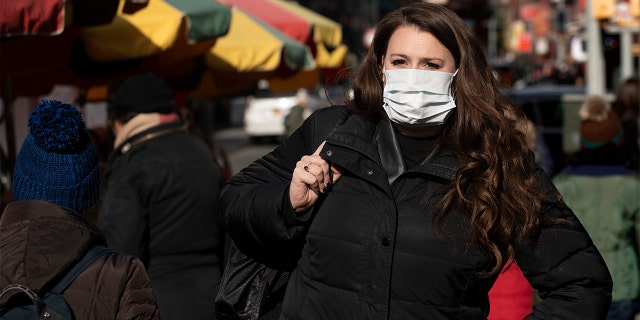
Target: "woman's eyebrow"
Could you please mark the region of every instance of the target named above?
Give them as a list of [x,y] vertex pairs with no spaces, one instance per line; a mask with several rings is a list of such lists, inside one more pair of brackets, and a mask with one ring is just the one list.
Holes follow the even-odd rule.
[[[436,57],[419,57],[421,58],[417,58],[421,61],[435,62],[444,63],[444,59]],[[399,53],[392,53],[388,55],[390,56],[388,57],[394,57],[398,58],[398,57],[406,59],[411,59],[411,57],[405,54]]]

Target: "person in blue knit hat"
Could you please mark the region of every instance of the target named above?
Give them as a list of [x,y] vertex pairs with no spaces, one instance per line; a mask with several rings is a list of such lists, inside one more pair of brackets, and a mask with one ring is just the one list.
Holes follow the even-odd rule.
[[64,206],[79,212],[83,212],[98,201],[100,172],[97,153],[91,141],[79,112],[74,106],[53,100],[43,100],[29,118],[30,133],[25,139],[18,155],[14,171],[14,179],[12,185],[13,195],[16,200],[42,200]]
[[[14,201],[8,203],[0,218],[0,291],[14,284],[24,285],[40,295],[54,286],[70,268],[80,261],[89,250],[97,245],[106,246],[105,238],[98,228],[83,215],[86,210],[96,204],[99,198],[99,177],[98,157],[80,113],[73,105],[54,100],[42,100],[29,117],[28,124],[30,130],[18,154],[12,187]],[[111,252],[97,258],[61,293],[77,319],[93,319],[97,315],[106,319],[159,319],[159,314],[150,279],[142,262],[133,256]],[[0,307],[9,306],[19,292],[11,292],[0,297]]]

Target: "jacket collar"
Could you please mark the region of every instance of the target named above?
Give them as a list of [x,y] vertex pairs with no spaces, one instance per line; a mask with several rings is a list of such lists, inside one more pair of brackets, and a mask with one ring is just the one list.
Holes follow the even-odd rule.
[[8,203],[0,219],[0,225],[6,225],[25,220],[34,219],[42,217],[54,217],[58,218],[65,217],[78,217],[79,214],[68,208],[45,201],[39,200],[20,200]]
[[131,150],[135,146],[141,143],[166,134],[177,132],[186,132],[186,131],[182,123],[178,122],[173,122],[175,123],[164,124],[153,127],[138,133],[128,138],[123,142],[115,148],[110,157],[110,160],[113,161],[116,157],[125,153]]
[[[407,171],[397,139],[395,131],[390,121],[385,118],[375,121],[367,120],[359,116],[355,115],[348,118],[344,125],[337,128],[327,137],[327,143],[351,149],[364,155],[371,160],[379,164],[384,170],[390,184]],[[411,170],[413,172],[421,172],[440,179],[451,180],[455,178],[458,164],[454,154],[450,150],[438,147],[425,159],[421,165]]]
[[379,150],[378,154],[380,158],[381,163],[387,174],[388,178],[390,184],[406,170],[406,166],[402,158],[401,150],[394,130],[391,122],[385,119],[387,121],[381,120],[378,124],[375,135],[375,139]]

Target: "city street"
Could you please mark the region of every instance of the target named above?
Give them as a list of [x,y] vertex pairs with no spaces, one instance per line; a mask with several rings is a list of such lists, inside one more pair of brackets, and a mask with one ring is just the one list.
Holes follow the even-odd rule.
[[[232,174],[235,174],[255,160],[259,158],[263,155],[273,150],[278,145],[275,143],[266,143],[256,144],[250,142],[242,127],[230,127],[215,132],[214,135],[215,146],[219,153],[226,157],[227,164]],[[221,166],[223,160],[219,159],[221,162]]]

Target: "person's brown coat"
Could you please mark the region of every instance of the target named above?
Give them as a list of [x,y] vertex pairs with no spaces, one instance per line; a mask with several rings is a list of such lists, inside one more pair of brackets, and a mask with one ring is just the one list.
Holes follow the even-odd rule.
[[[9,202],[0,219],[0,289],[12,284],[22,284],[38,292],[55,284],[65,272],[81,259],[88,250],[96,244],[105,244],[103,237],[95,226],[78,214],[67,208],[39,200]],[[76,319],[160,319],[150,280],[141,261],[131,256],[113,252],[102,256],[85,269],[63,293],[73,312]],[[3,298],[0,304],[5,303],[10,297]]]

